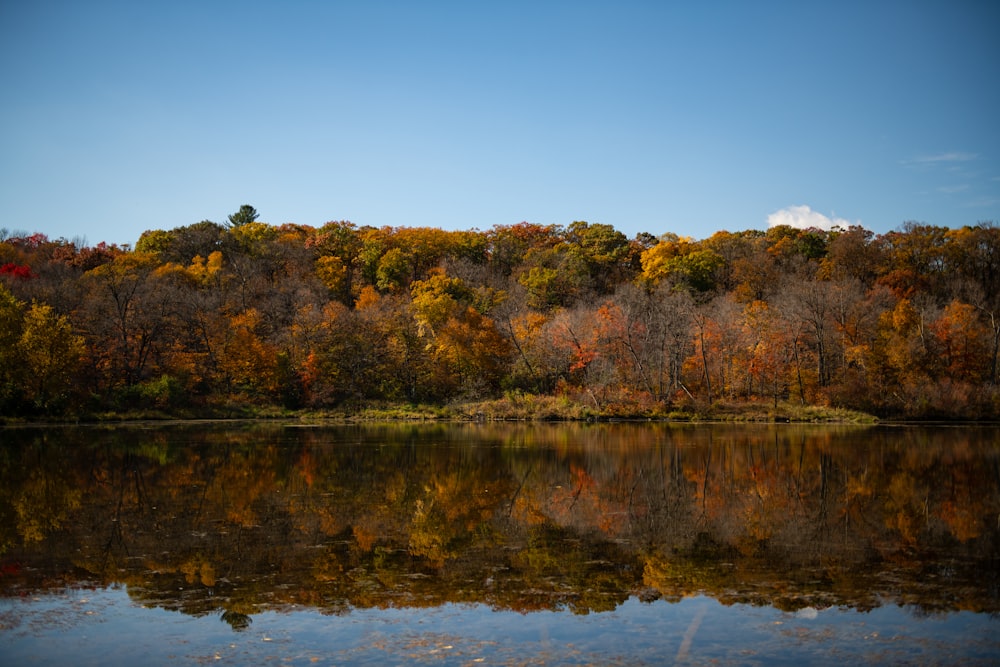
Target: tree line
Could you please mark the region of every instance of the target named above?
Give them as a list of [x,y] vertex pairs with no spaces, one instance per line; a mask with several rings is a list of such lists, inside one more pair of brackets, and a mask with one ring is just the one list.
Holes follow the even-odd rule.
[[443,404],[520,396],[557,396],[605,415],[663,415],[725,404],[822,405],[853,409],[884,417],[981,419],[1000,417],[1000,227],[988,222],[954,229],[911,222],[882,235],[858,226],[828,231],[780,226],[764,231],[718,232],[703,240],[645,233],[630,239],[609,225],[577,221],[566,226],[526,223],[463,231],[402,227],[370,227],[337,220],[318,227],[260,222],[256,210],[245,204],[224,223],[205,221],[169,230],[146,230],[133,247],[47,239],[45,235],[0,233],[0,414],[11,416],[80,416],[144,409],[173,414],[208,414],[229,406],[269,406],[318,410],[380,402]]

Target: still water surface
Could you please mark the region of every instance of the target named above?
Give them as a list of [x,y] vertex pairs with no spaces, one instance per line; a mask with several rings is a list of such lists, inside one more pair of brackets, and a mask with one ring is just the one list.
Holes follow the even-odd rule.
[[996,427],[688,426],[658,424],[309,426],[273,424],[178,424],[146,427],[21,428],[0,430],[0,664],[316,664],[331,665],[628,664],[995,664],[1000,658],[1000,434]]

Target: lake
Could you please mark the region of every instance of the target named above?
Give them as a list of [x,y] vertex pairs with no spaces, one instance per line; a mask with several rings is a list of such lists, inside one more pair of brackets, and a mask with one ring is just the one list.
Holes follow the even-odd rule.
[[995,426],[867,426],[616,424],[424,424],[322,425],[225,422],[0,429],[0,665],[182,664],[285,665],[607,665],[996,664],[1000,658],[1000,430]]

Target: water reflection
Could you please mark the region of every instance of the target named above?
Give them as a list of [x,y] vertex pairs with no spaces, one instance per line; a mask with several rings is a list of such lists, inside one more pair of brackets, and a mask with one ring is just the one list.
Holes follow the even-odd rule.
[[6,429],[0,451],[0,595],[17,596],[74,586],[125,584],[134,601],[197,616],[213,614],[236,630],[249,628],[254,614],[300,605],[331,615],[362,608],[436,607],[449,603],[478,603],[497,610],[567,609],[579,614],[616,609],[632,596],[645,601],[706,595],[724,604],[768,605],[806,615],[834,606],[865,610],[895,602],[929,615],[959,610],[996,614],[1000,609],[1000,432],[995,428],[606,425],[418,425],[319,427],[247,424],[156,427]]

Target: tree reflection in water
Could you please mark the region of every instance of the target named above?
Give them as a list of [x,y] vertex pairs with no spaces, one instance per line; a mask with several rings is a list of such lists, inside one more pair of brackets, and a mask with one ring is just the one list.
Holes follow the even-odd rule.
[[220,619],[232,627],[234,631],[239,632],[247,629],[252,624],[252,618],[246,614],[230,610],[226,610],[221,615]]
[[661,424],[316,426],[233,424],[154,427],[5,429],[0,464],[0,594],[14,597],[57,587],[124,584],[135,601],[196,615],[217,614],[236,631],[248,628],[253,614],[300,604],[333,615],[359,608],[424,607],[476,602],[504,610],[564,609],[581,614],[615,609],[632,595],[645,602],[706,594],[725,604],[746,603],[807,612],[838,606],[864,610],[890,603],[910,605],[925,615],[960,610],[999,612],[1000,432],[993,427],[691,426]]

